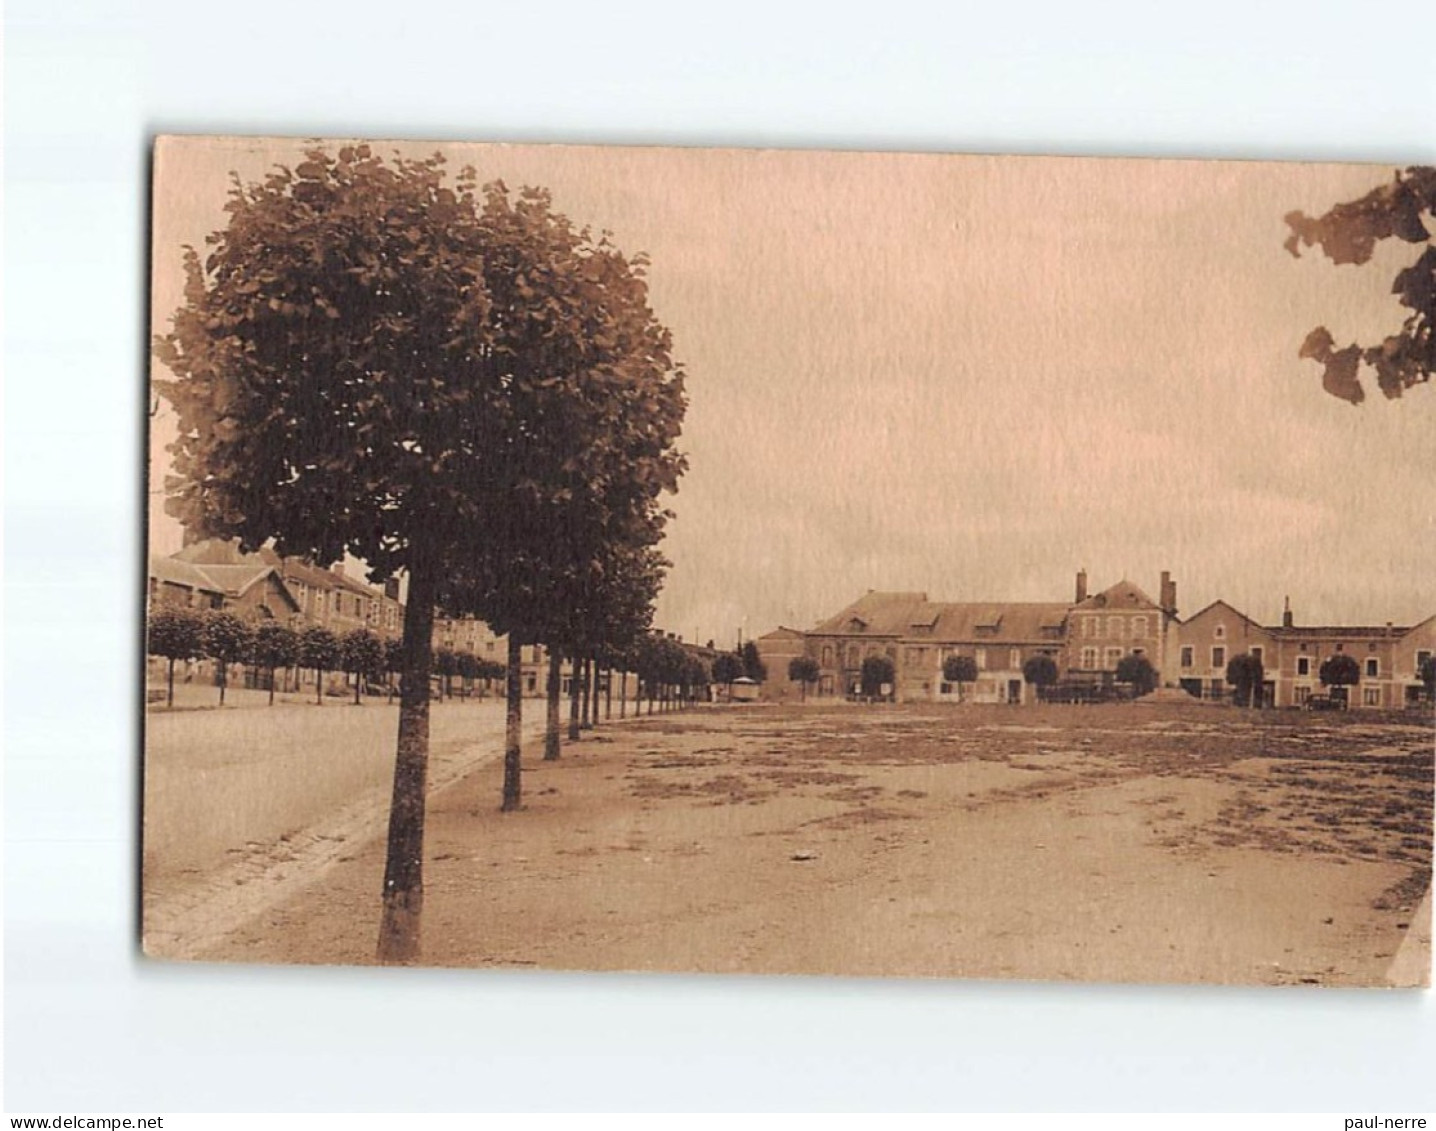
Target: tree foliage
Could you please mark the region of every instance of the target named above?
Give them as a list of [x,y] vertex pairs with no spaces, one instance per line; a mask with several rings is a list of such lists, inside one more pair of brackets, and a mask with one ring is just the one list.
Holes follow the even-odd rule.
[[297,662],[300,666],[314,671],[316,675],[316,702],[322,704],[324,674],[337,668],[341,661],[341,642],[335,634],[323,626],[312,625],[300,632],[298,640]]
[[203,655],[203,618],[197,611],[188,608],[161,605],[151,608],[147,622],[146,644],[148,654],[167,659],[167,705],[173,707],[173,678],[175,661],[195,659]]
[[205,615],[202,633],[204,654],[216,662],[220,691],[220,704],[224,703],[230,664],[243,662],[247,657],[251,647],[252,629],[240,616],[225,610],[214,610]]
[[742,660],[738,654],[730,652],[723,652],[716,656],[712,665],[712,677],[716,683],[730,688],[734,681],[744,675],[744,668]]
[[1158,673],[1146,656],[1130,652],[1119,660],[1115,674],[1117,681],[1131,685],[1136,696],[1145,696],[1157,687]]
[[962,684],[973,682],[978,678],[978,671],[974,657],[962,655],[953,655],[947,657],[943,662],[942,672],[944,680],[949,683]]
[[748,678],[760,683],[766,681],[768,674],[766,665],[762,660],[756,642],[750,640],[743,643],[739,653],[743,669],[743,674]]
[[268,673],[270,686],[270,703],[274,701],[274,682],[276,669],[288,667],[296,663],[298,656],[298,634],[286,624],[273,620],[266,620],[256,626],[252,637],[249,660]]
[[1346,653],[1337,653],[1324,660],[1320,666],[1318,673],[1319,680],[1325,686],[1334,686],[1343,687],[1358,684],[1360,677],[1360,667],[1356,659]]
[[374,633],[366,628],[355,628],[340,637],[340,662],[344,671],[355,678],[355,704],[360,703],[361,685],[365,678],[376,677],[383,673],[385,660],[385,643]]
[[805,701],[809,685],[817,682],[821,676],[821,670],[817,661],[807,656],[794,657],[789,663],[788,670],[788,679],[801,685],[801,695]]
[[[860,670],[860,681],[863,695],[870,698],[890,694],[896,680],[895,666],[892,660],[883,654],[865,657]],[[888,692],[883,691],[884,686],[889,688]]]
[[1237,705],[1244,707],[1260,705],[1265,672],[1262,660],[1250,653],[1243,653],[1235,656],[1228,662],[1225,675],[1226,682],[1233,686],[1233,697]]
[[1338,348],[1331,332],[1324,326],[1310,331],[1298,354],[1324,365],[1323,387],[1331,394],[1356,405],[1366,396],[1358,374],[1363,364],[1374,371],[1378,387],[1387,398],[1399,397],[1406,389],[1430,380],[1436,361],[1436,251],[1428,225],[1436,215],[1436,167],[1416,166],[1397,172],[1394,179],[1358,199],[1338,204],[1315,219],[1297,211],[1284,217],[1292,232],[1284,245],[1293,256],[1299,256],[1301,247],[1319,246],[1335,264],[1366,264],[1379,242],[1393,237],[1407,243],[1428,245],[1416,261],[1396,274],[1391,291],[1409,312],[1399,332],[1372,346],[1353,344]]
[[1056,683],[1058,679],[1058,669],[1055,661],[1048,655],[1035,655],[1028,658],[1023,667],[1023,678],[1027,683],[1036,687],[1040,690]]

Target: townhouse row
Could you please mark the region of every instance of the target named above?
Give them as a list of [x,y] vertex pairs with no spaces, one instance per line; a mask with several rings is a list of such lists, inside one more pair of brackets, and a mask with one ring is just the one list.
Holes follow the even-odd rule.
[[[900,701],[946,701],[960,697],[983,703],[1024,703],[1036,700],[1035,689],[1024,679],[1024,668],[1033,656],[1051,657],[1065,683],[1111,684],[1124,657],[1143,655],[1157,672],[1159,683],[1201,698],[1223,699],[1231,693],[1226,678],[1228,661],[1243,653],[1260,658],[1264,671],[1262,702],[1273,707],[1300,706],[1324,689],[1319,679],[1322,662],[1342,653],[1356,660],[1360,676],[1348,693],[1350,706],[1374,708],[1399,708],[1430,697],[1421,675],[1436,649],[1436,616],[1414,625],[1308,626],[1295,624],[1289,602],[1280,626],[1264,626],[1221,599],[1185,619],[1178,616],[1175,580],[1163,571],[1156,601],[1127,579],[1098,592],[1089,592],[1086,571],[1077,572],[1072,600],[1065,602],[933,602],[925,593],[871,591],[808,631],[782,627],[757,640],[770,676],[763,695],[780,701],[814,693],[820,697],[848,697],[858,692],[863,659],[886,655],[896,672],[893,696]],[[971,657],[979,675],[974,683],[960,687],[943,679],[944,660],[954,655]],[[790,661],[801,656],[816,662],[820,677],[806,690],[787,678]]]

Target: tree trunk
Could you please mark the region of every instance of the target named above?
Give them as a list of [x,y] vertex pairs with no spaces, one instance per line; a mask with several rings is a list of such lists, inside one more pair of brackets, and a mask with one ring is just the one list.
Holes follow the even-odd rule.
[[171,656],[168,660],[167,703],[167,708],[173,709],[173,691],[175,658]]
[[593,669],[593,662],[591,657],[585,657],[582,667],[583,675],[581,721],[582,729],[591,729],[593,725],[594,690],[592,677]]
[[612,721],[612,667],[606,669],[605,688],[605,712],[604,717],[606,721]]
[[580,736],[580,665],[576,655],[570,661],[570,677],[568,738],[572,742],[578,741]]
[[628,676],[626,668],[621,672],[620,693],[619,701],[620,703],[620,719],[626,719],[626,699]]
[[355,696],[354,705],[361,705],[360,694],[361,696],[361,675],[357,670],[354,674],[355,682]]
[[227,681],[227,664],[221,660],[218,665],[219,689],[220,693],[219,698],[219,704],[222,708],[225,702],[225,696]]
[[323,703],[323,678],[324,672],[322,668],[316,668],[316,704],[322,708]]
[[268,702],[271,707],[275,699],[275,666],[269,667],[269,697]]
[[550,646],[548,657],[546,692],[546,719],[544,761],[556,760],[560,757],[561,741],[561,718],[560,711],[561,689],[561,661],[559,652]]
[[508,667],[506,685],[507,704],[503,791],[501,811],[510,812],[521,808],[521,734],[522,712],[522,646],[515,632],[508,635]]
[[404,618],[402,678],[397,747],[382,897],[382,918],[377,951],[380,963],[409,963],[419,958],[423,895],[423,857],[429,735],[430,681],[435,585],[435,577],[427,562],[411,566]]

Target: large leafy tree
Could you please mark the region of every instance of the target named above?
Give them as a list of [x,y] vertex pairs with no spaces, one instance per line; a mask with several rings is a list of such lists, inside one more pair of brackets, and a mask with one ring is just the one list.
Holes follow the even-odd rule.
[[204,654],[215,661],[219,688],[219,704],[224,705],[230,665],[243,662],[248,656],[252,641],[252,631],[250,625],[234,613],[224,610],[214,610],[207,614],[203,623],[202,637]]
[[275,695],[275,673],[278,668],[287,668],[295,663],[298,657],[298,634],[286,624],[273,620],[267,620],[256,626],[251,642],[250,661],[268,673],[269,691],[269,704],[273,706]]
[[1427,247],[1413,263],[1396,274],[1391,291],[1410,312],[1399,331],[1377,344],[1364,346],[1353,343],[1339,348],[1327,327],[1317,327],[1305,338],[1299,356],[1316,360],[1324,366],[1323,388],[1334,396],[1358,405],[1366,396],[1358,373],[1363,364],[1374,372],[1379,390],[1388,398],[1398,397],[1407,389],[1430,380],[1436,364],[1436,245],[1432,245],[1430,225],[1436,217],[1436,167],[1416,166],[1397,172],[1393,180],[1355,200],[1338,204],[1320,217],[1312,218],[1298,211],[1284,217],[1292,232],[1284,245],[1296,257],[1303,246],[1319,246],[1335,264],[1366,264],[1379,242],[1391,238]]
[[177,660],[191,660],[203,655],[203,618],[198,612],[189,608],[161,605],[151,609],[147,624],[147,653],[167,659],[167,706],[173,708],[174,665]]
[[[209,238],[210,254],[187,250],[185,302],[155,348],[177,379],[157,382],[180,418],[169,509],[189,527],[255,548],[272,538],[279,553],[335,562],[347,552],[369,563],[372,579],[407,575],[401,708],[378,953],[381,961],[409,961],[418,955],[428,743],[428,708],[434,610],[458,566],[522,549],[508,520],[565,499],[586,484],[621,484],[649,498],[675,486],[683,461],[673,448],[685,404],[682,376],[672,364],[670,336],[647,307],[643,257],[630,258],[555,212],[546,191],[525,189],[515,197],[498,181],[480,190],[470,169],[446,185],[443,157],[386,160],[361,145],[311,150],[294,169],[280,167],[257,184],[233,184],[227,228]],[[512,741],[519,688],[509,687]],[[516,667],[517,636],[510,636],[511,673]]]

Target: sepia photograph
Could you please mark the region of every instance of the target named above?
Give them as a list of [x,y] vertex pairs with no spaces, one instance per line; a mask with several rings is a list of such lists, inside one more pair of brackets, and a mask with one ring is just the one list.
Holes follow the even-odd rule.
[[1436,170],[1433,166],[801,150],[542,145],[168,135],[153,152],[140,932],[149,959],[183,962],[1386,988],[1429,987],[1436,701],[1430,378],[1436,353]]

